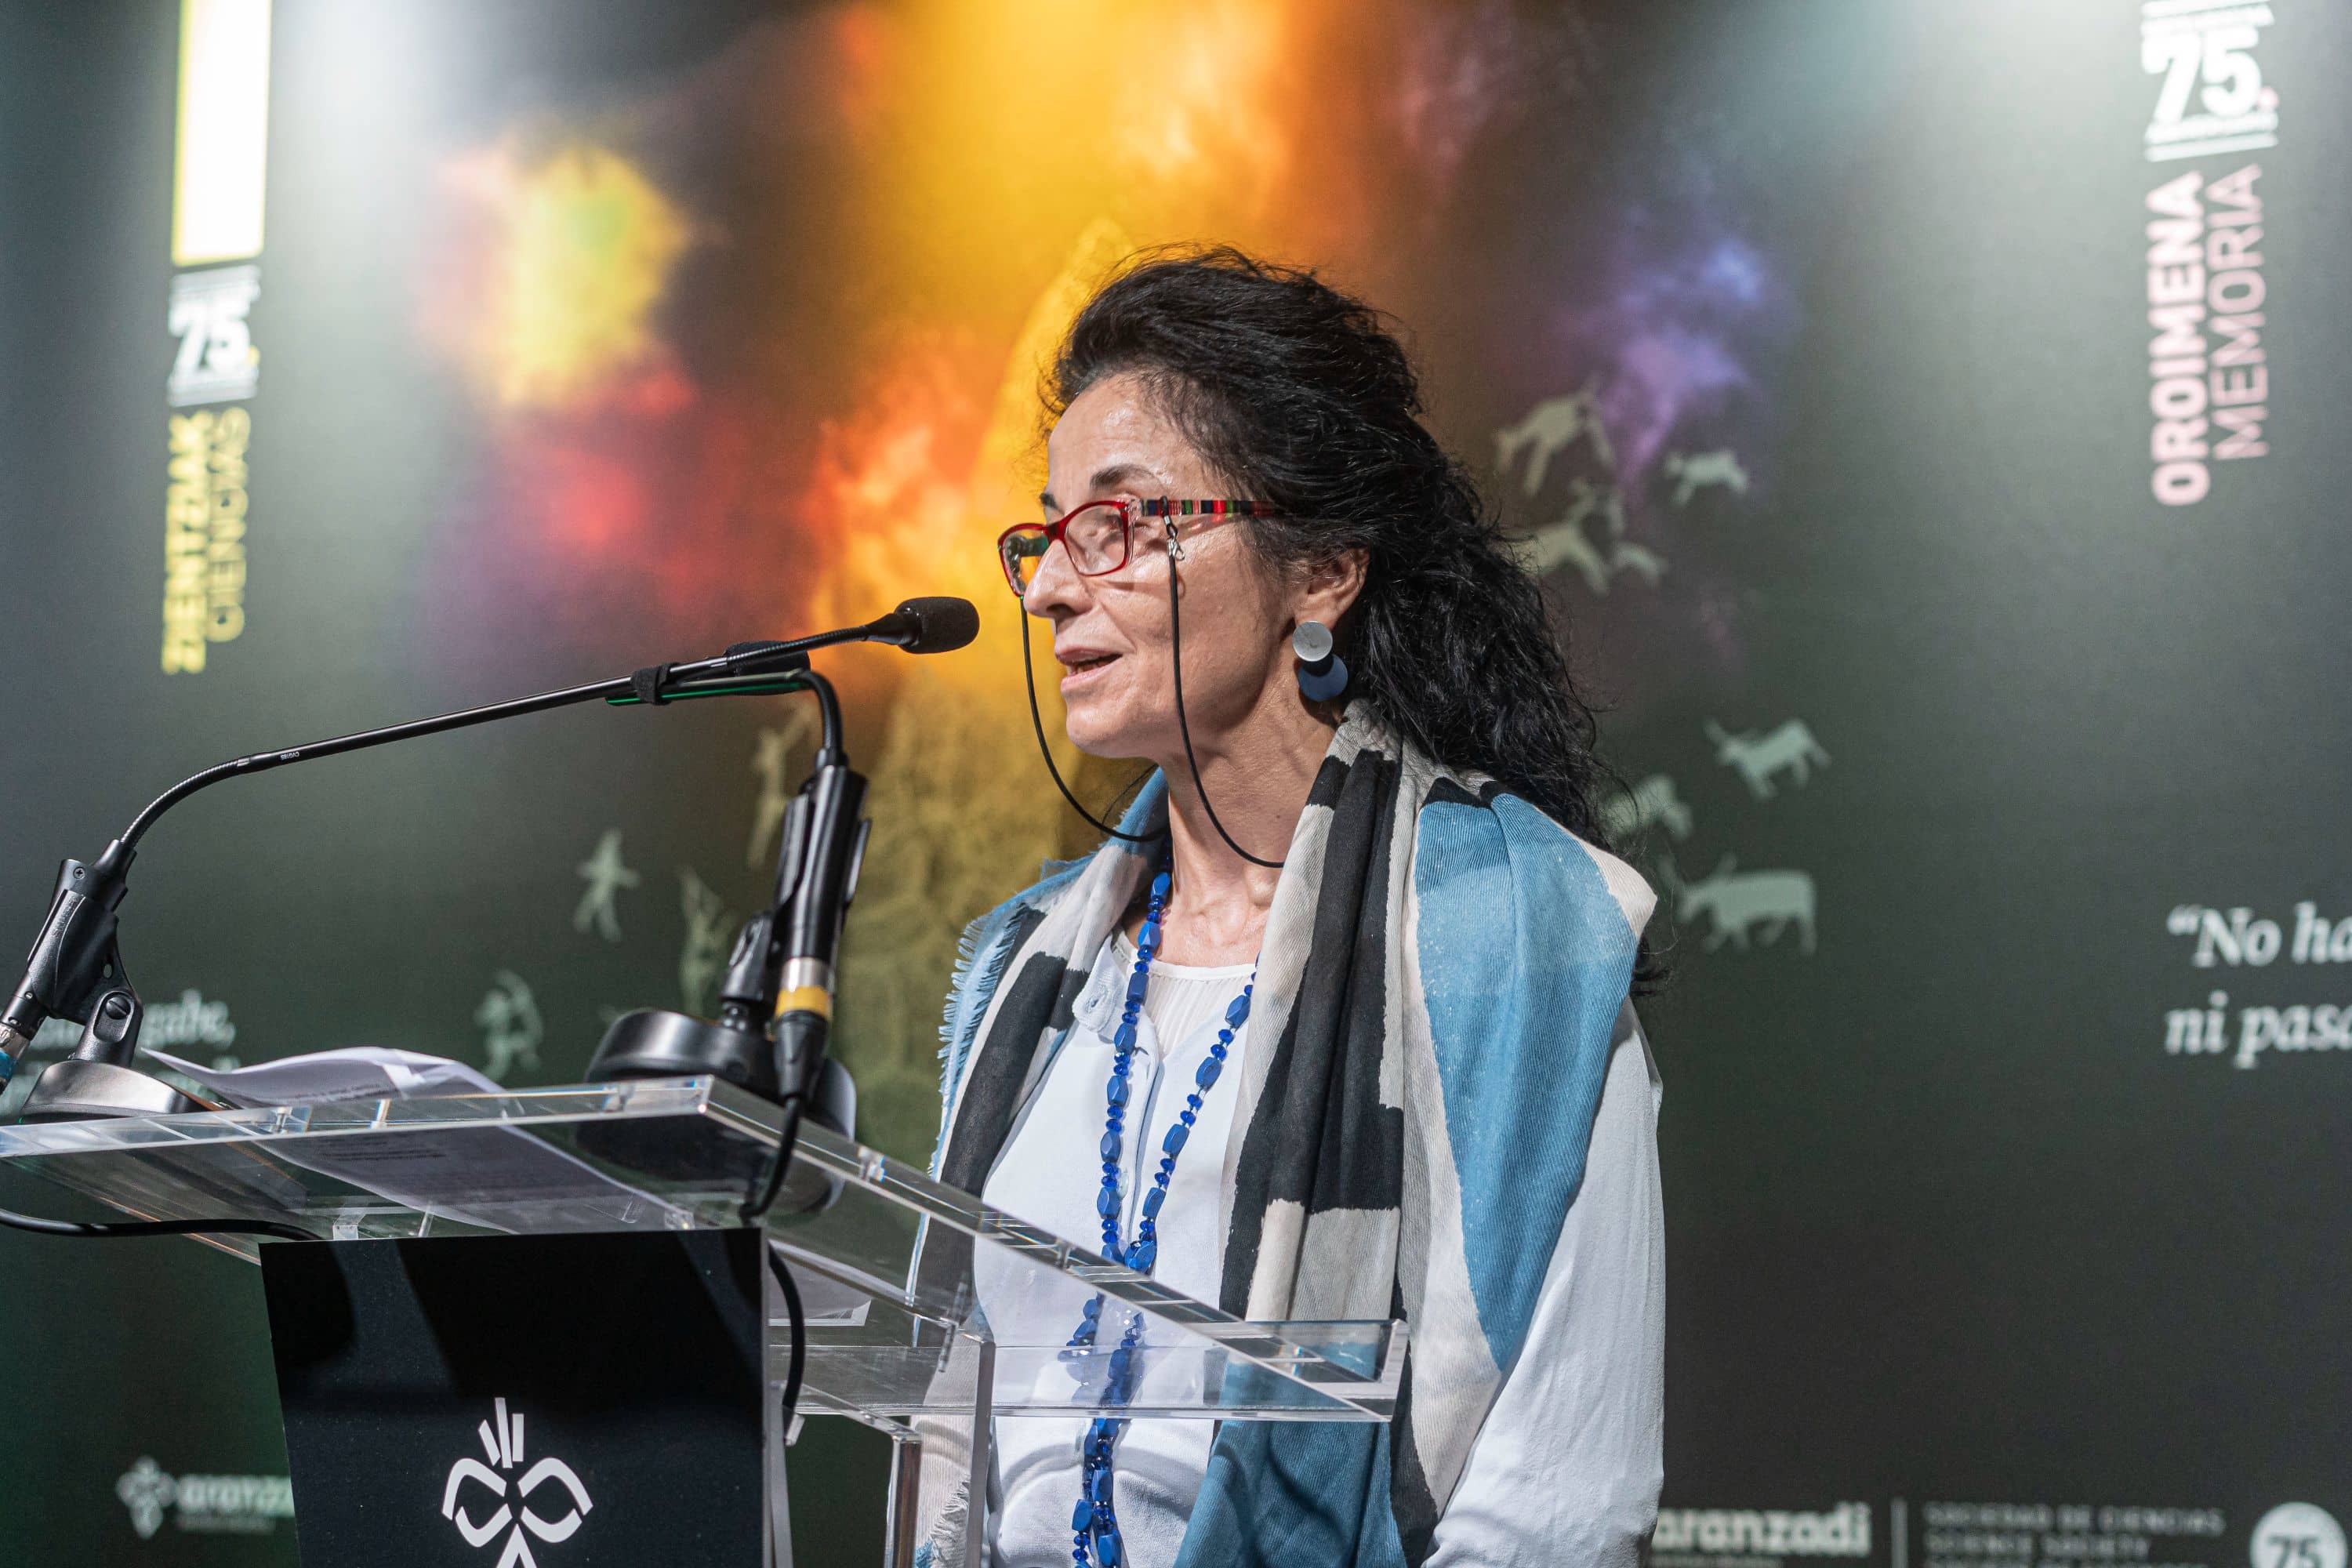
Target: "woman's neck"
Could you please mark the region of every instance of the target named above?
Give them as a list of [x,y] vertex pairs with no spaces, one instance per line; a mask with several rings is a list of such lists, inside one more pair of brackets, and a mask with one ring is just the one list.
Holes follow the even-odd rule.
[[1182,752],[1160,763],[1167,783],[1172,872],[1171,900],[1163,919],[1161,952],[1171,963],[1214,964],[1247,962],[1257,953],[1281,868],[1260,866],[1236,854],[1216,825],[1251,854],[1278,861],[1286,856],[1334,727],[1293,702],[1289,710],[1253,716],[1257,721],[1215,740],[1193,734],[1201,787]]

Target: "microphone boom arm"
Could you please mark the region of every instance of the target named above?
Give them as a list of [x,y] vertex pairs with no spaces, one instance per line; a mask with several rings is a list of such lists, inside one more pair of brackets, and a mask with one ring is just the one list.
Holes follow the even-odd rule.
[[[55,893],[20,983],[0,997],[0,1088],[7,1084],[44,1021],[54,1016],[89,1026],[103,996],[129,987],[117,941],[116,911],[127,890],[127,874],[141,839],[166,810],[212,784],[298,763],[600,700],[615,706],[656,705],[691,697],[779,692],[803,689],[809,651],[856,641],[885,641],[915,652],[944,651],[970,641],[976,620],[963,600],[911,600],[877,621],[795,639],[738,643],[713,658],[640,668],[628,676],[569,687],[230,760],[191,775],[152,800],[94,862],[62,861]],[[840,724],[837,706],[824,691],[829,747],[839,755]],[[134,1037],[111,1042],[112,1055],[127,1060]]]

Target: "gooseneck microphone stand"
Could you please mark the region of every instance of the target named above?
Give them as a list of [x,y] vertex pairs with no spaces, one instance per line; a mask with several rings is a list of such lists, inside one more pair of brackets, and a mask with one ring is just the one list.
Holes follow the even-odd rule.
[[[124,966],[118,938],[118,913],[138,844],[158,818],[183,799],[218,782],[298,763],[598,700],[615,705],[662,705],[677,699],[805,690],[824,683],[806,667],[809,651],[843,643],[880,640],[916,653],[945,651],[969,644],[977,630],[977,614],[967,600],[913,599],[874,622],[793,640],[739,643],[714,658],[640,668],[633,674],[239,758],[192,775],[153,800],[94,862],[63,861],[49,908],[19,983],[0,997],[0,1086],[9,1080],[44,1020],[58,1016],[85,1026],[73,1055],[48,1067],[25,1103],[26,1120],[114,1115],[156,1115],[199,1109],[195,1102],[131,1068],[142,1009]],[[839,763],[839,710],[826,687],[821,697],[828,710],[833,757]]]
[[636,1010],[614,1021],[591,1061],[592,1080],[715,1073],[784,1106],[786,1116],[780,1148],[768,1179],[744,1205],[747,1223],[769,1207],[803,1110],[846,1135],[850,1131],[847,1076],[826,1057],[841,928],[858,875],[870,823],[860,816],[867,782],[847,765],[839,703],[829,681],[811,669],[794,678],[819,700],[823,734],[811,773],[786,811],[772,907],[747,921],[739,934],[719,987],[719,1016],[713,1021],[666,1010]]
[[590,683],[232,760],[189,777],[160,795],[90,864],[68,858],[61,866],[51,905],[21,980],[0,1010],[0,1084],[9,1079],[44,1019],[55,1016],[86,1025],[74,1055],[47,1068],[25,1104],[27,1120],[56,1120],[83,1116],[164,1114],[198,1109],[194,1102],[131,1067],[142,1011],[119,950],[117,918],[139,842],[163,813],[197,792],[220,782],[302,762],[602,699],[659,701],[700,695],[794,689],[806,654],[798,645],[738,645],[747,649],[689,664],[651,667],[614,679]]

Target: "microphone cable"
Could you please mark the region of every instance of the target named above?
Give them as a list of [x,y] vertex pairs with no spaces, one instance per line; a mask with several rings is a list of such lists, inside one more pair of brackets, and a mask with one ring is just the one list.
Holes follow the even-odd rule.
[[796,1143],[802,1108],[805,1096],[804,1086],[797,1085],[788,1091],[780,1104],[783,1113],[779,1129],[778,1142],[769,1157],[756,1196],[748,1196],[739,1209],[739,1223],[747,1226],[761,1223],[780,1194]]
[[289,1240],[313,1241],[320,1239],[316,1235],[289,1224],[271,1220],[232,1218],[88,1222],[48,1219],[0,1209],[0,1226],[37,1234],[97,1238],[213,1234],[223,1235],[247,1235]]
[[[1194,787],[1211,824],[1230,848],[1242,858],[1263,868],[1280,869],[1286,862],[1255,856],[1241,847],[1218,818],[1205,791],[1191,737],[1184,704],[1181,668],[1181,615],[1175,564],[1181,558],[1173,519],[1168,521],[1171,659],[1174,700],[1181,735]],[[1050,776],[1067,804],[1090,825],[1112,837],[1133,843],[1153,842],[1164,835],[1139,835],[1127,833],[1100,820],[1077,800],[1059,772],[1044,732],[1036,693],[1028,625],[1029,616],[1024,605],[1019,613],[1024,680],[1034,737]]]
[[1059,773],[1044,733],[1034,680],[1028,622],[1030,617],[1025,606],[1018,612],[1023,652],[1024,679],[1033,730],[1041,755],[1052,780],[1068,805],[1088,824],[1111,837],[1132,843],[1154,843],[1166,833],[1139,835],[1127,833],[1101,820],[1079,802]]
[[807,1333],[804,1312],[795,1282],[779,1253],[763,1235],[761,1239],[772,1274],[780,1287],[786,1307],[789,1326],[790,1353],[787,1375],[781,1397],[782,1426],[782,1440],[788,1440],[803,1384]]

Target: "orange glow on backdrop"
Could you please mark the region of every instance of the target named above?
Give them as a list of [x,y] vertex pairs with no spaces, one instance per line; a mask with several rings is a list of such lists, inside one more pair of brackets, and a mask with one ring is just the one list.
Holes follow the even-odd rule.
[[[476,390],[498,473],[488,549],[512,565],[627,581],[671,616],[752,607],[762,571],[776,584],[767,614],[779,624],[864,616],[909,591],[960,591],[991,603],[993,532],[1029,509],[1009,467],[1037,460],[1037,372],[1083,297],[1134,244],[1212,237],[1348,270],[1351,256],[1376,272],[1391,234],[1426,221],[1429,178],[1452,172],[1416,143],[1459,137],[1464,103],[1443,85],[1470,80],[1484,101],[1496,74],[1421,57],[1496,51],[1490,24],[1383,28],[1367,12],[1417,17],[1408,1],[1100,5],[1094,0],[1037,0],[1019,7],[937,0],[897,8],[853,4],[751,26],[719,56],[576,123],[531,123],[450,161],[445,184],[461,306],[434,330]],[[710,147],[729,149],[724,176],[706,166]]]
[[1282,14],[1267,6],[1228,1],[1166,17],[1154,54],[1155,65],[1132,91],[1118,95],[1118,109],[1110,117],[1113,155],[1121,169],[1161,180],[1195,179],[1210,174],[1227,190],[1249,201],[1262,200],[1287,171],[1291,129],[1273,101],[1281,90],[1276,73],[1284,31]]
[[[1075,312],[1138,247],[1209,240],[1303,264],[1447,337],[1444,353],[1491,380],[1561,392],[1549,286],[1517,253],[1464,244],[1457,195],[1473,147],[1494,170],[1575,153],[1538,142],[1529,104],[1574,99],[1587,44],[1574,20],[1531,17],[1507,5],[1399,0],[1024,0],[845,4],[748,24],[706,56],[618,84],[572,111],[539,105],[446,158],[423,315],[473,419],[482,461],[445,517],[433,627],[451,646],[513,627],[626,647],[772,634],[866,619],[912,594],[962,594],[982,611],[976,646],[945,660],[848,648],[826,656],[867,731],[877,835],[845,963],[845,1045],[882,1125],[919,1126],[936,1101],[934,976],[952,963],[954,924],[1096,836],[1063,806],[1035,758],[1022,688],[1017,602],[1003,589],[992,545],[1006,522],[1033,516],[1043,463],[1040,381]],[[1080,758],[1053,742],[1077,795],[1109,811],[1135,765]],[[1513,298],[1509,320],[1448,321],[1459,297]],[[1049,659],[1040,652],[1045,729],[1061,730]]]
[[830,570],[807,607],[813,621],[827,624],[864,619],[921,584],[925,592],[957,593],[980,601],[988,587],[968,546],[979,520],[969,515],[967,476],[984,405],[943,344],[917,341],[880,374],[860,408],[822,423],[814,468],[798,515],[835,542]]

